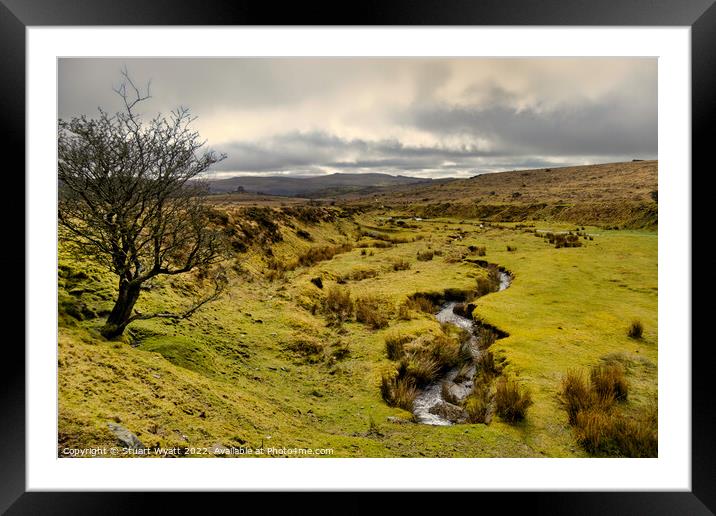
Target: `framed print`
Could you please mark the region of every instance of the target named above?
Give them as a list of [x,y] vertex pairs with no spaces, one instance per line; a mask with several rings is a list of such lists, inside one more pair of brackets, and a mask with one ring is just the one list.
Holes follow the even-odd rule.
[[[131,508],[141,491],[467,491],[485,497],[512,490],[518,503],[552,512],[710,513],[716,505],[706,351],[692,339],[692,169],[706,166],[706,126],[713,117],[714,8],[711,1],[605,3],[587,6],[564,2],[528,3],[368,4],[349,18],[332,8],[268,13],[247,2],[179,5],[3,1],[0,7],[3,40],[5,156],[20,156],[6,205],[6,220],[26,221],[7,225],[8,242],[25,241],[24,251],[3,258],[9,270],[25,269],[25,350],[12,346],[5,391],[2,508],[10,513],[93,512],[102,506]],[[15,203],[24,190],[25,210]]]

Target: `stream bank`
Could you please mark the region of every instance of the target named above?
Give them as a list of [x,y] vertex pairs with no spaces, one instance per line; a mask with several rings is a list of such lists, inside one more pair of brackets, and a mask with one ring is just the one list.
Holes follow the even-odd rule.
[[[468,344],[472,357],[468,363],[459,365],[451,369],[442,377],[431,383],[419,392],[413,403],[413,413],[417,422],[430,425],[445,426],[466,421],[467,415],[462,407],[457,404],[465,400],[473,390],[475,377],[478,372],[477,364],[481,354],[487,352],[487,346],[481,346],[481,335],[485,334],[481,329],[487,329],[493,332],[496,338],[505,337],[505,333],[473,320],[470,316],[474,305],[464,303],[457,301],[446,301],[435,316],[440,323],[452,324],[470,333]],[[503,268],[499,268],[499,286],[496,292],[503,291],[511,285],[512,275]],[[444,388],[448,395],[455,404],[445,399]]]

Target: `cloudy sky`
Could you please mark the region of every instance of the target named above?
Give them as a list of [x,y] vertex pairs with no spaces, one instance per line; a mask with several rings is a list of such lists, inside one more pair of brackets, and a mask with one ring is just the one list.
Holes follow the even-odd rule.
[[98,107],[114,112],[121,108],[120,98],[111,90],[121,81],[120,71],[125,64],[137,85],[151,81],[151,99],[141,104],[141,111],[147,118],[185,105],[199,118],[193,123],[210,147],[229,156],[214,167],[214,175],[312,175],[339,172],[378,172],[425,177],[461,177],[502,170],[657,158],[657,59],[594,58],[504,59],[469,58],[449,59],[361,58],[133,59],[61,59],[59,63],[59,118],[81,115],[96,116]]

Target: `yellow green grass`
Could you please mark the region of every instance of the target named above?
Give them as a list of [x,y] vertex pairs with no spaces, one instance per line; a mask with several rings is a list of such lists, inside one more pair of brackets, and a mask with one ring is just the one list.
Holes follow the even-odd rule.
[[[594,240],[584,242],[584,247],[558,249],[513,224],[480,228],[480,221],[452,219],[406,220],[407,228],[388,223],[390,213],[372,212],[318,224],[292,222],[293,228],[282,224],[283,241],[271,245],[275,261],[286,264],[312,246],[351,244],[353,249],[307,267],[298,267],[271,281],[266,277],[268,259],[258,247],[236,256],[244,271],[233,278],[229,292],[185,321],[151,320],[134,323],[123,341],[107,342],[96,333],[104,319],[91,315],[110,308],[113,278],[93,264],[73,258],[63,246],[60,251],[59,403],[59,446],[90,447],[114,442],[106,423],[116,420],[136,434],[145,445],[206,447],[221,446],[332,448],[334,457],[456,457],[587,456],[579,446],[558,396],[562,376],[568,369],[592,366],[611,355],[628,365],[629,397],[625,409],[642,407],[657,397],[657,239],[655,231],[611,231],[587,227]],[[523,422],[511,425],[495,417],[490,425],[472,424],[437,427],[409,423],[411,413],[385,405],[379,390],[381,375],[394,366],[386,356],[385,335],[437,333],[441,328],[431,315],[410,310],[408,321],[398,318],[398,307],[414,292],[441,293],[447,289],[470,290],[486,271],[460,257],[500,264],[516,275],[510,288],[478,299],[474,315],[509,333],[490,348],[505,367],[504,374],[530,389],[534,403]],[[319,308],[326,291],[336,285],[349,291],[353,299],[369,295],[379,298],[389,326],[376,330],[353,320],[333,325]],[[141,296],[137,308],[146,312],[185,305],[197,285],[191,277],[159,281]],[[645,325],[642,339],[628,338],[626,329],[635,318]],[[555,231],[568,230],[575,226],[535,222],[536,228]],[[470,245],[487,247],[484,258],[468,251]],[[417,253],[438,251],[431,261],[418,261]],[[392,240],[399,243],[386,247],[358,247]],[[394,270],[395,261],[409,261],[410,269]],[[310,233],[313,243],[294,234],[302,228]],[[352,272],[363,270],[377,271],[377,275],[365,277]],[[309,281],[321,276],[323,290]],[[67,314],[79,311],[81,320]]]

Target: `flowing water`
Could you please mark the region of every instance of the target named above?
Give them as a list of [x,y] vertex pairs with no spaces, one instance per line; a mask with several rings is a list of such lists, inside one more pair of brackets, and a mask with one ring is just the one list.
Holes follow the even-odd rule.
[[[414,401],[413,412],[419,423],[434,425],[447,426],[453,424],[442,414],[434,413],[438,407],[445,403],[442,393],[442,384],[445,380],[449,382],[451,394],[460,401],[469,395],[473,386],[473,380],[476,370],[474,363],[457,382],[454,381],[460,372],[460,367],[456,367],[450,370],[440,379],[430,384],[417,395]],[[470,335],[469,345],[474,358],[480,353],[476,332],[475,323],[470,319],[454,313],[454,308],[459,302],[451,301],[444,304],[436,315],[436,319],[440,322],[453,324],[468,331]],[[500,271],[499,292],[509,287],[512,278],[508,273]]]

